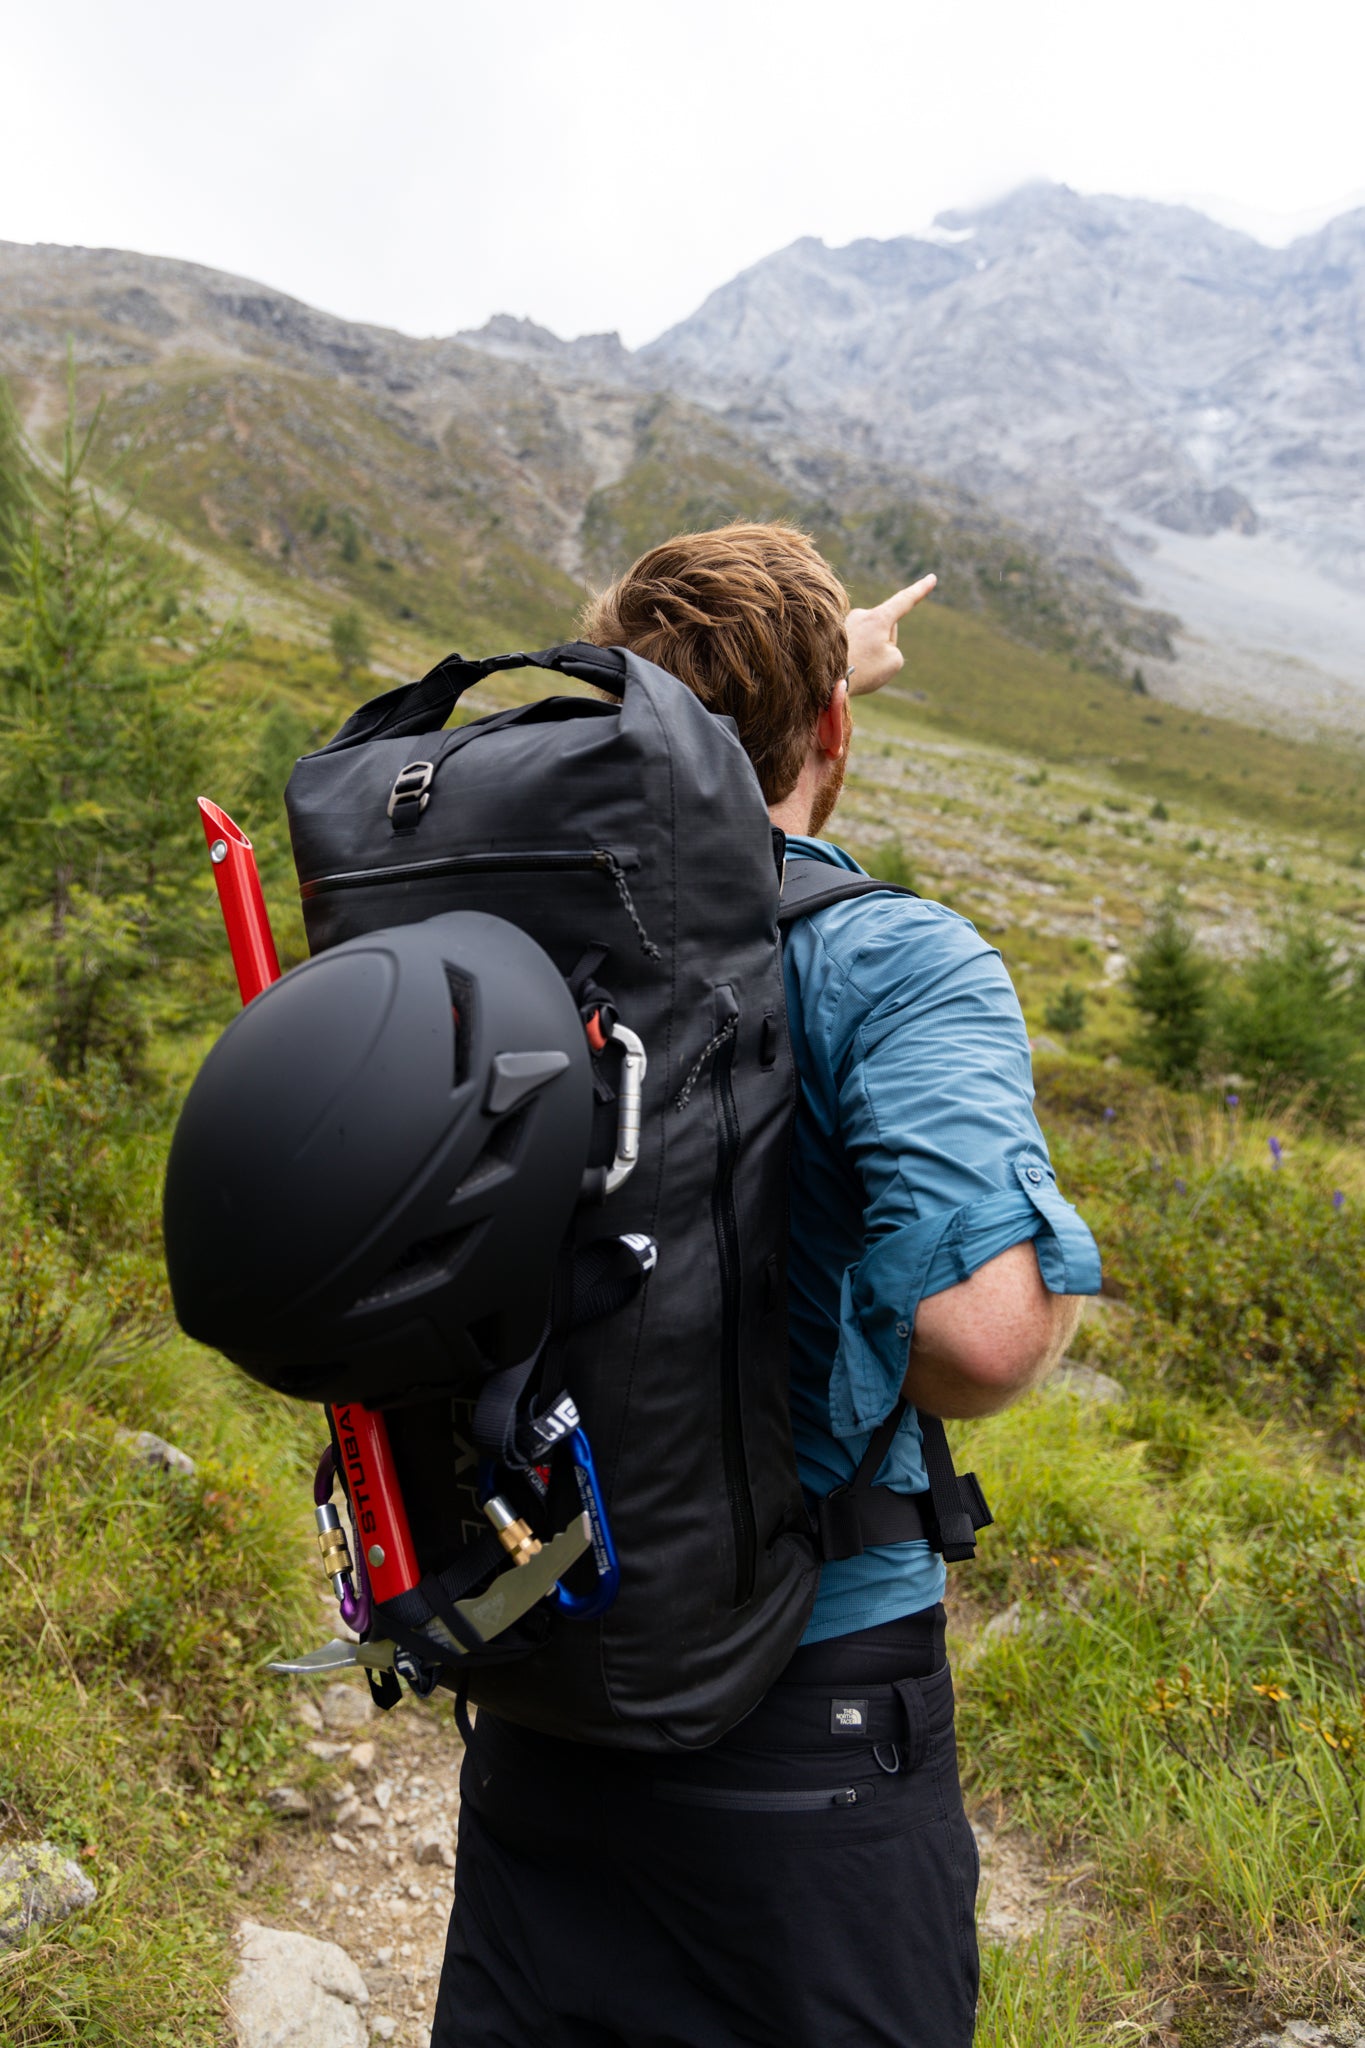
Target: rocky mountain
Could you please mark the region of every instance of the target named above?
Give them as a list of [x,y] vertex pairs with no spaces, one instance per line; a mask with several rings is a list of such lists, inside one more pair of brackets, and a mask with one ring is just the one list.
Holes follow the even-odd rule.
[[849,576],[872,588],[938,568],[946,603],[983,614],[1012,636],[1118,675],[1167,646],[1170,621],[1135,604],[1136,583],[1093,530],[1034,536],[959,485],[924,478],[901,463],[788,433],[770,437],[665,388],[651,365],[606,335],[565,343],[532,323],[498,318],[476,335],[426,341],[343,321],[259,285],[196,266],[122,252],[0,244],[0,362],[38,439],[51,434],[61,414],[66,353],[72,351],[82,412],[103,406],[93,457],[104,487],[126,493],[204,560],[238,599],[298,628],[345,601],[360,601],[395,634],[492,646],[514,634],[561,638],[588,580],[600,580],[665,532],[741,516],[792,516],[813,527]]
[[946,477],[1034,526],[1100,519],[1147,594],[1185,619],[1172,686],[1234,699],[1249,694],[1269,710],[1339,716],[1360,727],[1365,689],[1365,210],[1275,250],[1187,209],[1033,185],[976,212],[941,215],[931,237],[857,242],[836,250],[805,238],[743,272],[640,354],[639,369],[767,438],[816,440]]
[[800,518],[864,586],[938,567],[946,603],[985,614],[1010,635],[1124,676],[1138,663],[1156,694],[1286,727],[1365,727],[1365,211],[1277,251],[1186,209],[1034,185],[974,212],[943,215],[929,235],[831,248],[803,239],[725,283],[688,319],[633,354],[612,334],[564,341],[532,322],[499,316],[477,332],[426,341],[339,320],[258,285],[204,269],[117,252],[0,245],[0,361],[40,426],[58,402],[62,357],[71,336],[85,403],[107,399],[97,457],[106,475],[137,473],[142,501],[193,545],[305,604],[350,594],[390,621],[436,637],[561,628],[581,589],[668,528],[746,514]]

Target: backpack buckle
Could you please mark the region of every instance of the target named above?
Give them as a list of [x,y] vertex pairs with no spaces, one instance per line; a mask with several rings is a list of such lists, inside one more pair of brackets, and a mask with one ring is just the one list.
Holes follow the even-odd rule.
[[821,1562],[840,1561],[860,1556],[864,1553],[865,1545],[859,1521],[858,1496],[852,1493],[847,1484],[816,1500],[813,1515]]
[[395,779],[387,805],[387,814],[395,831],[414,827],[430,801],[430,786],[434,776],[434,764],[430,761],[415,761],[405,766]]

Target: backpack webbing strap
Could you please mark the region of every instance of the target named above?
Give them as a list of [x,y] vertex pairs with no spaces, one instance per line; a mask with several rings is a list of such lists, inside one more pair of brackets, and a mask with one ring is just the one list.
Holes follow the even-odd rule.
[[491,1373],[484,1381],[475,1405],[471,1432],[475,1446],[482,1454],[517,1469],[524,1468],[528,1460],[518,1452],[517,1441],[518,1427],[523,1418],[522,1403],[544,1358],[550,1332],[548,1326],[533,1352],[516,1364]]
[[434,1586],[448,1603],[455,1603],[472,1592],[474,1587],[497,1572],[506,1560],[506,1553],[495,1532],[488,1527],[458,1553],[453,1563],[440,1572],[427,1575],[413,1587],[385,1602],[385,1613],[405,1626],[418,1629],[438,1611],[429,1591]]
[[956,1474],[941,1419],[919,1412],[923,1452],[930,1484],[928,1491],[908,1496],[874,1482],[906,1413],[907,1403],[903,1397],[875,1430],[851,1481],[814,1503],[814,1520],[821,1563],[861,1555],[867,1547],[923,1540],[949,1562],[971,1558],[975,1552],[975,1531],[993,1520],[975,1474]]
[[959,1475],[955,1470],[942,1419],[919,1412],[922,1448],[929,1484],[929,1495],[937,1528],[931,1545],[949,1562],[966,1560],[975,1556],[975,1530],[992,1524],[993,1518],[975,1473]]
[[329,753],[380,739],[440,730],[464,692],[497,671],[533,666],[556,671],[587,682],[618,698],[623,695],[626,675],[626,652],[619,648],[601,648],[586,642],[569,642],[536,652],[522,651],[470,661],[453,652],[416,682],[401,685],[362,705],[320,753]]

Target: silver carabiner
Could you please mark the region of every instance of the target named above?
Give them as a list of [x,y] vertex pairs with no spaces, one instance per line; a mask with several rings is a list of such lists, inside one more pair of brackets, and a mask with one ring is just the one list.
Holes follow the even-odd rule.
[[605,1175],[604,1190],[607,1195],[614,1193],[629,1177],[639,1160],[642,1119],[643,1091],[647,1067],[645,1050],[639,1036],[617,1019],[612,1025],[611,1038],[621,1046],[623,1056],[618,1095],[619,1104],[615,1156]]

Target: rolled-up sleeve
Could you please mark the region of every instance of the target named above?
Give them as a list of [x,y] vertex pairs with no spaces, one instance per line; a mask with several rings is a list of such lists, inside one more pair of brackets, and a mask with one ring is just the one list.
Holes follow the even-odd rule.
[[1045,1286],[1058,1295],[1098,1292],[1100,1259],[1090,1230],[1060,1192],[1034,1112],[1029,1048],[1022,1013],[1003,963],[968,923],[940,906],[888,898],[882,916],[869,920],[865,898],[858,947],[844,967],[833,947],[822,1018],[843,1146],[864,1190],[864,1250],[842,1276],[838,1343],[829,1389],[832,1431],[842,1440],[863,1435],[886,1416],[900,1395],[919,1300],[958,1284],[1012,1246],[1032,1240]]

